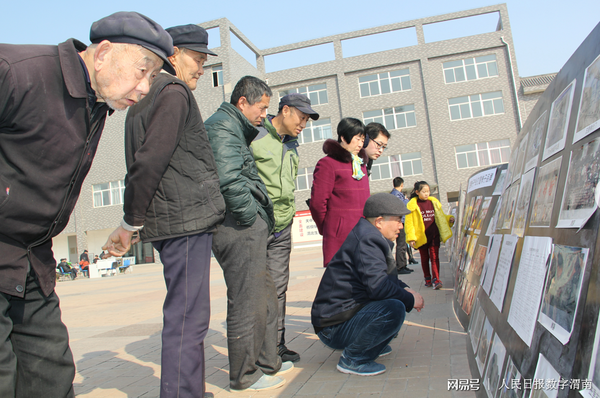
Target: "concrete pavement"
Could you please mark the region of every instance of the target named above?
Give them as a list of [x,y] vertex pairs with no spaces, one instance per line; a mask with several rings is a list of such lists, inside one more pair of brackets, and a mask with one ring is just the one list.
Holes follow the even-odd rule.
[[[229,391],[227,348],[225,328],[226,310],[226,288],[220,266],[213,260],[211,267],[211,319],[210,330],[205,341],[207,390],[219,397],[425,397],[475,397],[473,392],[448,391],[448,379],[471,378],[466,353],[466,336],[452,309],[453,281],[450,265],[442,261],[440,274],[445,287],[437,291],[424,287],[420,265],[411,266],[416,271],[409,275],[401,275],[404,281],[423,295],[425,302],[423,311],[409,313],[397,339],[390,342],[394,352],[379,361],[388,367],[384,374],[372,377],[362,377],[343,374],[335,370],[341,352],[328,349],[316,336],[310,323],[310,307],[323,272],[320,247],[297,248],[292,251],[290,283],[287,300],[286,336],[289,348],[300,353],[301,359],[293,371],[283,376],[288,381],[282,388],[258,393],[233,393]],[[159,397],[162,308],[165,290],[161,264],[136,265],[132,273],[110,277],[59,282],[56,290],[61,300],[63,319],[69,330],[77,372],[74,383],[76,395],[80,397]]]

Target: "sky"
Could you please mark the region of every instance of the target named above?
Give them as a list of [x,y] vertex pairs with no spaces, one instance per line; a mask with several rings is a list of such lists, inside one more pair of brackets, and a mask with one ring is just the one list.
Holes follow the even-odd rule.
[[[305,2],[310,6],[304,8],[300,2],[264,0],[260,2],[252,1],[226,0],[212,2],[181,0],[176,2],[149,0],[134,2],[110,0],[90,2],[67,0],[54,0],[12,1],[4,0],[0,8],[0,42],[18,44],[56,44],[73,37],[89,44],[89,28],[93,22],[117,11],[137,11],[149,17],[165,27],[206,21],[226,17],[259,49],[263,49],[393,23],[499,4],[495,1],[465,0],[452,1],[442,0],[407,1],[403,0],[335,1]],[[581,43],[600,21],[600,0],[571,0],[567,2],[555,0],[506,0],[517,60],[518,74],[522,77],[558,72]],[[267,61],[267,72],[278,68],[273,61]],[[294,58],[287,57],[287,64],[295,64]],[[296,65],[311,63],[304,60]]]

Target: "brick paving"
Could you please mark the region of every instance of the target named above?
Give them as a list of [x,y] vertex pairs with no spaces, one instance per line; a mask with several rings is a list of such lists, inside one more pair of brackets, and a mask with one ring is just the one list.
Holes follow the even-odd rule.
[[[293,371],[282,376],[288,381],[282,388],[265,392],[233,393],[229,391],[227,350],[225,329],[226,307],[226,289],[221,269],[214,260],[211,269],[211,325],[206,341],[206,388],[220,398],[233,397],[392,397],[430,398],[445,397],[475,397],[473,392],[448,391],[448,379],[471,378],[466,352],[466,334],[454,314],[452,306],[453,279],[449,263],[441,262],[441,276],[444,287],[437,291],[424,287],[419,264],[413,267],[416,271],[401,278],[424,296],[425,304],[423,311],[409,313],[397,339],[391,341],[392,353],[379,361],[388,367],[383,375],[364,377],[342,374],[335,369],[341,352],[332,350],[319,341],[310,324],[310,307],[323,272],[320,247],[296,248],[292,251],[291,274],[287,300],[286,336],[289,348],[300,353],[301,359]],[[61,301],[64,322],[68,326],[77,372],[74,382],[76,395],[80,397],[159,397],[160,367],[160,334],[162,322],[162,303],[166,292],[160,264],[136,265],[132,273],[102,278],[59,282],[56,289]]]

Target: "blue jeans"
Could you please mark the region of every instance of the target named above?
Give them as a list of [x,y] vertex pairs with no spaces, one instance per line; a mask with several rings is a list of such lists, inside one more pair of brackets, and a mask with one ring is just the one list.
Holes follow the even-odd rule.
[[337,325],[326,327],[317,334],[320,340],[329,347],[335,349],[343,349],[343,356],[356,365],[374,361],[398,332],[404,322],[406,311],[404,304],[398,299],[387,299],[369,303],[364,307],[349,320]]

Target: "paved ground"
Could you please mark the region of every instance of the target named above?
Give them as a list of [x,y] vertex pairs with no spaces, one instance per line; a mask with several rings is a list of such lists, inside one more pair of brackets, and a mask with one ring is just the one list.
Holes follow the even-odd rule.
[[[228,387],[228,364],[225,331],[226,305],[226,290],[221,269],[215,261],[211,268],[211,298],[212,314],[210,330],[206,340],[207,389],[219,397],[409,397],[474,397],[473,393],[448,392],[448,379],[470,378],[466,349],[466,336],[452,309],[453,281],[449,264],[441,262],[443,289],[436,291],[424,287],[420,269],[402,279],[424,296],[426,308],[420,313],[410,312],[396,340],[390,342],[394,352],[380,361],[388,368],[384,374],[372,377],[349,376],[335,370],[341,352],[332,351],[319,341],[310,324],[310,307],[323,272],[320,247],[293,249],[287,312],[287,329],[288,347],[300,353],[302,358],[293,372],[284,375],[288,383],[279,389],[260,393],[230,393]],[[165,291],[161,265],[135,266],[133,273],[103,278],[59,282],[56,290],[60,296],[64,322],[68,325],[77,371],[75,382],[76,395],[82,397],[159,397],[161,309]]]

